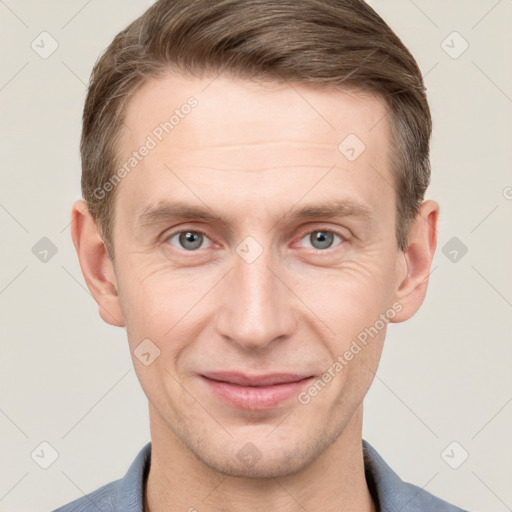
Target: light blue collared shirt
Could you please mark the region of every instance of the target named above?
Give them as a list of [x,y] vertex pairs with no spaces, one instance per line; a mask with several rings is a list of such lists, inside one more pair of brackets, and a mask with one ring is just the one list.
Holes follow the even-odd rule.
[[[364,438],[362,441],[366,480],[371,494],[379,512],[468,512],[438,498],[417,486],[403,481],[387,464],[378,453]],[[151,441],[142,448],[138,454],[123,478],[112,482],[54,511],[57,512],[144,512],[144,489],[150,465]]]

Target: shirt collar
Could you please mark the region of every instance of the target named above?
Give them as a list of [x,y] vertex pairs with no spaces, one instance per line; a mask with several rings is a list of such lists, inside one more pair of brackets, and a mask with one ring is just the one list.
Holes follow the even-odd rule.
[[[436,505],[444,504],[448,508],[442,510],[458,511],[462,509],[452,506],[431,495],[417,486],[403,482],[400,478],[388,465],[379,454],[364,438],[362,442],[365,476],[369,490],[379,512],[394,512],[398,511],[421,512],[425,510],[425,505],[434,506],[427,510],[436,510]],[[144,512],[144,489],[150,467],[151,453],[151,442],[148,442],[138,454],[125,475],[119,482],[116,498],[123,512]]]

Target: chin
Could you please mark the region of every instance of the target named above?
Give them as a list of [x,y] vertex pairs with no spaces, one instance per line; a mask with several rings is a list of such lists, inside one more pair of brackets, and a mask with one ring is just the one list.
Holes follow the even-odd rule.
[[298,460],[274,460],[264,462],[262,459],[252,466],[246,465],[238,461],[232,462],[216,458],[215,460],[207,459],[202,459],[205,464],[217,472],[226,476],[241,478],[262,479],[269,479],[277,477],[282,477],[292,475],[303,469],[308,463],[308,461],[299,462]]
[[310,438],[286,447],[282,444],[273,446],[270,442],[259,449],[250,441],[241,445],[237,443],[230,446],[223,452],[216,451],[201,454],[196,451],[195,455],[206,465],[212,469],[226,476],[241,478],[264,479],[289,476],[299,472],[309,465],[332,444],[325,438],[314,440]]

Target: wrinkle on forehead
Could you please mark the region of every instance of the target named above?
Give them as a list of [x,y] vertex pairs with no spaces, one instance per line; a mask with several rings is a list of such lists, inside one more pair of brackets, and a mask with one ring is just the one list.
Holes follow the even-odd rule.
[[136,147],[154,127],[163,122],[192,96],[197,99],[198,105],[166,136],[186,150],[212,145],[219,147],[251,144],[283,138],[291,142],[308,142],[334,144],[339,143],[346,134],[351,131],[366,139],[377,125],[386,126],[386,106],[384,100],[374,95],[364,92],[351,93],[332,87],[313,86],[309,84],[283,84],[279,87],[265,88],[248,81],[234,80],[223,77],[215,79],[188,79],[178,76],[167,76],[160,79],[150,79],[137,91],[128,104],[125,119],[124,138],[126,147]]
[[[250,202],[262,198],[267,203],[273,198],[282,202],[285,197],[299,199],[308,189],[320,190],[317,180],[334,196],[335,188],[365,198],[367,203],[384,202],[382,194],[388,192],[390,204],[394,195],[390,170],[390,133],[384,100],[368,94],[348,94],[336,89],[298,85],[275,88],[260,88],[253,84],[249,87],[242,81],[189,79],[169,77],[162,80],[150,80],[133,96],[128,105],[126,121],[131,131],[126,130],[123,147],[123,156],[140,146],[152,129],[192,96],[199,102],[151,151],[126,178],[130,205],[139,204],[141,200],[150,201],[157,192],[182,190],[187,195],[209,196],[209,201],[218,202],[221,189],[230,197]],[[349,134],[354,134],[365,143],[365,151],[354,161],[349,161],[339,150],[339,145]],[[334,168],[326,179],[321,176]]]

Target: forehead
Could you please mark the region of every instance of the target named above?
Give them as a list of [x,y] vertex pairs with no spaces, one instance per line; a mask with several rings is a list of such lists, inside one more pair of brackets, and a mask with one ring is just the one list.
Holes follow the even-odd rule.
[[[130,160],[132,155],[144,146],[151,147],[142,158],[138,159],[121,184],[125,201],[139,212],[149,204],[173,194],[180,176],[186,174],[189,185],[208,193],[221,187],[233,193],[261,194],[260,199],[269,199],[274,191],[281,193],[309,185],[327,170],[335,168],[323,185],[324,192],[328,191],[333,179],[341,179],[347,191],[358,187],[367,193],[379,175],[391,182],[390,169],[391,138],[384,99],[370,94],[323,86],[289,83],[255,82],[225,76],[197,78],[169,73],[161,78],[148,80],[129,101],[125,114],[119,167]],[[368,195],[367,200],[379,201],[375,192]],[[296,197],[299,191],[289,196]]]
[[[256,142],[255,135],[261,135],[260,139],[279,138],[285,136],[298,142],[309,142],[313,130],[316,134],[314,142],[336,143],[346,130],[353,129],[362,140],[369,140],[387,132],[386,105],[381,97],[365,92],[319,85],[252,81],[226,76],[199,78],[176,74],[170,72],[160,78],[147,80],[128,102],[125,114],[125,141],[129,142],[152,132],[156,126],[170,120],[176,114],[171,122],[173,138],[183,146],[197,149],[196,142],[233,145],[247,141]],[[234,120],[238,126],[244,124],[248,129],[242,132],[230,129]],[[192,97],[198,105],[191,109],[187,105]],[[204,121],[213,122],[215,130]],[[381,128],[371,135],[378,124]]]

